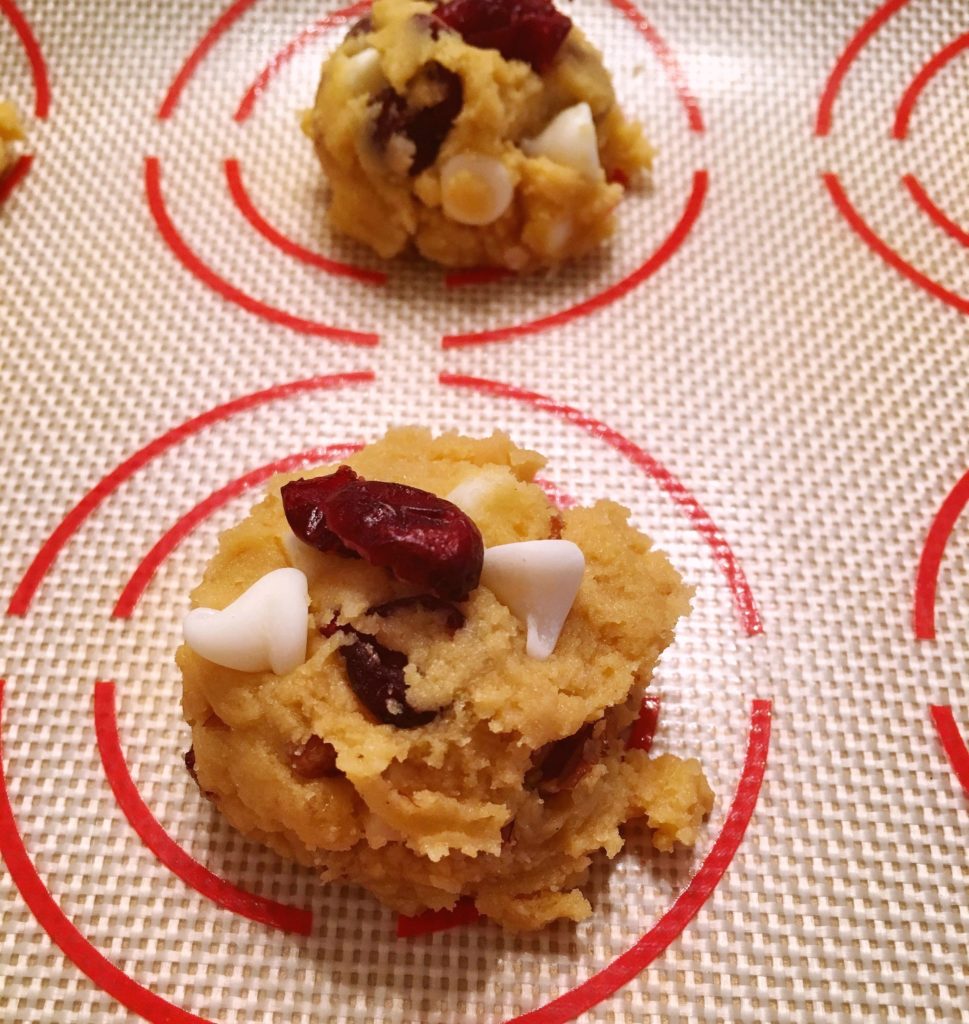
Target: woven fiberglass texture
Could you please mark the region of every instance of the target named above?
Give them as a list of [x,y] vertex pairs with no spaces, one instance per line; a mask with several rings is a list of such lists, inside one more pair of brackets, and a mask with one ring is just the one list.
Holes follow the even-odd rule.
[[[966,647],[969,595],[969,439],[969,5],[959,0],[722,0],[576,0],[567,10],[604,52],[624,105],[642,120],[658,150],[653,190],[624,201],[618,238],[598,255],[552,276],[448,287],[441,272],[415,260],[386,267],[325,229],[319,170],[296,122],[340,27],[304,32],[333,10],[302,0],[192,0],[155,4],[123,0],[0,0],[0,93],[24,112],[33,164],[0,205],[0,434],[2,766],[12,814],[1,819],[0,1017],[6,1022],[218,1021],[223,1022],[501,1022],[532,1012],[582,984],[651,932],[714,849],[763,719],[752,729],[753,701],[773,702],[766,772],[747,830],[723,877],[690,923],[625,984],[526,1018],[607,1022],[956,1021],[969,1019],[969,770],[957,771],[969,727]],[[694,610],[655,675],[663,709],[655,747],[701,756],[718,800],[695,855],[653,856],[642,838],[595,876],[592,919],[520,939],[481,923],[398,940],[394,915],[359,890],[327,887],[232,832],[199,796],[180,763],[187,742],[173,657],[187,596],[221,530],[244,514],[259,488],[231,495],[166,554],[127,617],[111,614],[137,566],[182,517],[233,480],[295,452],[374,438],[401,421],[482,434],[498,426],[550,456],[547,476],[581,501],[609,495],[625,503],[697,589]],[[96,738],[95,682],[113,683],[121,750],[136,792],[175,845],[236,887],[313,913],[309,936],[288,933],[220,907],[160,863],[129,823],[110,787]],[[359,268],[389,272],[384,285],[332,273],[272,243],[245,215],[239,184],[256,212],[290,243]],[[614,300],[485,344],[466,336],[546,318],[604,293]],[[225,403],[291,382],[366,371],[374,375],[279,390],[190,424]],[[249,109],[238,106],[264,67],[275,67]],[[919,632],[915,578],[928,539]],[[175,78],[221,14],[211,45]],[[930,711],[951,719],[947,754]],[[110,687],[100,687],[101,728],[110,726]],[[469,385],[468,377],[500,382],[518,392]],[[744,579],[756,605],[739,614]]]

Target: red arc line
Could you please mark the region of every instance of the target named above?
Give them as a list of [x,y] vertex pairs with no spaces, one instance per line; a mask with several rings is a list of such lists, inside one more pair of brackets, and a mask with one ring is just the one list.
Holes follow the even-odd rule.
[[595,1006],[634,978],[664,952],[682,932],[712,894],[736,854],[752,816],[764,778],[770,741],[772,702],[768,700],[753,700],[747,751],[742,775],[723,828],[711,851],[689,884],[659,921],[630,949],[576,988],[542,1007],[514,1018],[507,1024],[563,1024]]
[[137,451],[103,478],[68,513],[44,543],[20,581],[8,605],[7,615],[25,615],[38,588],[63,547],[95,509],[138,470],[171,447],[212,424],[225,420],[238,413],[275,400],[318,390],[332,390],[355,384],[370,383],[376,378],[371,370],[314,377],[279,385],[234,399],[176,426]]
[[193,859],[168,835],[142,799],[130,775],[118,735],[115,706],[115,686],[113,682],[97,681],[94,687],[94,714],[97,743],[105,774],[119,807],[141,840],[163,865],[190,887],[219,906],[252,920],[291,933],[310,935],[312,931],[312,912],[246,892],[221,878]]
[[906,173],[902,180],[915,202],[930,218],[933,222],[963,246],[969,247],[969,233],[948,217],[934,202],[914,175]]
[[743,629],[748,636],[763,633],[763,625],[747,580],[729,544],[709,515],[684,485],[658,461],[614,429],[568,405],[558,403],[549,397],[497,381],[441,372],[438,379],[442,385],[466,388],[496,397],[520,401],[565,420],[617,450],[660,486],[680,508],[711,548],[716,563],[726,578],[740,616]]
[[240,212],[255,230],[274,246],[289,256],[330,274],[348,277],[364,283],[383,285],[387,280],[387,274],[334,260],[304,247],[288,238],[266,220],[254,205],[244,185],[239,161],[233,157],[224,161],[226,179],[231,197]]
[[481,916],[471,899],[462,899],[451,909],[424,912],[420,914],[411,916],[401,914],[396,918],[396,938],[414,938],[478,922]]
[[907,279],[938,299],[964,314],[969,313],[969,301],[943,287],[906,261],[875,234],[850,202],[836,174],[824,171],[822,178],[837,209],[855,232],[869,247],[887,263]]
[[35,116],[43,120],[48,116],[50,105],[50,89],[45,60],[37,40],[29,24],[13,0],[0,0],[0,9],[9,21],[20,39],[30,65],[34,84],[35,96]]
[[212,1024],[205,1019],[183,1010],[140,985],[102,955],[80,932],[62,911],[44,884],[32,862],[21,837],[8,795],[3,767],[3,745],[2,740],[4,681],[0,679],[0,852],[12,879],[24,901],[39,924],[70,961],[74,963],[96,985],[128,1009],[154,1024]]
[[220,37],[251,7],[259,0],[236,0],[226,8],[208,30],[177,73],[157,113],[157,118],[162,121],[171,117],[190,78]]
[[863,48],[880,28],[896,13],[907,4],[910,0],[890,0],[878,7],[866,21],[862,24],[838,59],[825,85],[819,103],[815,128],[815,136],[822,137],[828,135],[832,126],[833,108],[844,79],[851,65]]
[[360,1],[325,16],[302,32],[282,49],[276,55],[259,74],[246,91],[234,116],[235,122],[243,122],[251,116],[256,102],[283,66],[287,63],[304,47],[329,30],[344,24],[360,15],[364,14],[371,6],[371,0]]
[[228,282],[204,263],[179,234],[167,211],[162,193],[160,163],[157,157],[150,156],[145,158],[145,187],[150,210],[160,234],[175,256],[190,273],[225,299],[266,320],[304,334],[327,338],[333,341],[370,347],[377,345],[379,341],[377,334],[335,327],[324,323],[294,316],[254,298]]
[[708,171],[698,169],[694,174],[692,189],[679,221],[658,249],[639,267],[625,278],[586,300],[563,311],[526,323],[496,329],[445,336],[442,340],[442,348],[452,348],[501,341],[550,329],[595,312],[620,299],[655,273],[671,258],[684,242],[701,212],[708,186]]
[[126,619],[131,617],[136,606],[161,564],[185,537],[210,515],[229,501],[277,474],[293,471],[302,466],[333,461],[358,450],[362,445],[339,444],[311,450],[282,458],[253,470],[229,483],[206,498],[178,520],[156,543],[138,565],[125,586],[112,612],[112,617]]
[[26,154],[20,156],[0,179],[0,205],[6,202],[16,187],[25,179],[31,168],[34,155]]
[[969,471],[967,471],[948,494],[933,520],[925,540],[919,562],[916,579],[913,618],[914,631],[917,639],[935,639],[935,607],[938,576],[947,543],[963,510],[969,502]]
[[932,78],[949,62],[969,47],[969,32],[966,32],[933,56],[923,67],[908,86],[898,105],[893,130],[893,138],[900,140],[906,138],[909,128],[910,120],[916,104],[922,92]]
[[501,267],[492,267],[484,266],[449,272],[445,274],[444,281],[446,287],[453,288],[471,285],[488,284],[503,280],[513,276],[513,272]]
[[652,24],[631,0],[609,0],[633,24],[649,45],[669,78],[678,97],[686,113],[690,129],[701,134],[705,129],[698,101],[690,87],[685,73],[671,49]]
[[952,768],[965,793],[969,798],[969,748],[960,734],[951,706],[930,705],[930,714],[941,744]]

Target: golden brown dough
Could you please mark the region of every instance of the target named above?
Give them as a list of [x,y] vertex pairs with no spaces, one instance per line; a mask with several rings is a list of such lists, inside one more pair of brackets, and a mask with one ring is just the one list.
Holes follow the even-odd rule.
[[[545,461],[536,453],[517,448],[501,433],[480,440],[399,428],[345,461],[364,477],[413,485],[443,496],[474,479],[476,493],[464,503],[488,546],[560,534],[580,547],[587,561],[580,588],[553,654],[544,662],[526,655],[524,625],[482,584],[462,604],[467,623],[452,634],[438,612],[415,606],[381,619],[366,610],[415,590],[365,561],[312,551],[307,661],[288,674],[247,673],[219,667],[183,645],[176,656],[184,678],[183,710],[191,728],[198,783],[236,828],[331,879],[358,882],[403,913],[451,906],[462,895],[474,900],[479,910],[513,930],[536,929],[559,917],[580,920],[592,911],[580,889],[599,850],[613,858],[623,846],[622,823],[644,815],[658,849],[692,844],[714,798],[697,761],[625,750],[625,740],[660,652],[672,641],[675,621],[689,610],[690,593],[662,553],[628,522],[628,512],[610,501],[558,513],[532,478]],[[278,478],[246,519],[226,532],[192,599],[196,605],[223,609],[264,574],[291,564]],[[351,691],[338,647],[345,640],[320,633],[334,615],[407,655],[407,699],[416,710],[440,709],[431,723],[406,730],[376,722]],[[538,766],[549,745],[583,731],[579,758],[565,778],[545,778]],[[335,774],[306,778],[300,759],[324,753],[324,742],[335,751]],[[333,472],[322,467],[305,476]]]

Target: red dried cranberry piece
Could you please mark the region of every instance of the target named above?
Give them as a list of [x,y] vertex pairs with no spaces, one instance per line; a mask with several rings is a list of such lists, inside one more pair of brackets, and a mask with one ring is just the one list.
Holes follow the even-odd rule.
[[414,155],[407,174],[415,177],[434,162],[463,105],[463,82],[459,75],[436,62],[432,62],[419,73],[425,83],[429,83],[441,98],[432,104],[415,109],[410,107],[406,98],[388,87],[377,94],[374,100],[377,110],[373,131],[374,142],[381,149],[386,147],[392,135],[400,135],[410,140],[414,146]]
[[300,747],[292,751],[290,755],[290,764],[294,772],[303,778],[309,780],[337,776],[343,773],[336,767],[337,751],[329,742],[314,734]]
[[367,14],[357,20],[350,28],[346,34],[345,39],[353,38],[370,32],[373,28],[373,23],[372,16]]
[[362,479],[345,466],[332,475],[286,485],[281,491],[288,521],[298,537],[320,549],[344,554],[357,553],[373,565],[388,568],[398,579],[416,585],[445,600],[462,601],[479,583],[484,551],[482,537],[472,520],[457,506],[429,492],[405,485]]
[[353,641],[338,648],[344,661],[351,689],[360,701],[380,722],[404,729],[410,729],[427,724],[436,717],[437,711],[416,711],[407,701],[404,671],[407,664],[407,655],[383,645],[372,635],[363,633],[348,625],[337,626],[334,621],[321,630],[324,636],[332,636],[334,632],[341,631],[353,636]]
[[528,63],[539,73],[551,64],[571,29],[571,20],[555,8],[550,0],[450,0],[436,7],[434,14],[457,31],[469,45],[486,49],[496,49],[507,59],[518,59]]
[[445,613],[445,625],[452,632],[462,628],[466,621],[464,613],[453,603],[431,595],[418,595],[398,598],[368,609],[366,614],[387,617],[399,610],[412,607],[420,607],[427,611]]
[[301,541],[324,552],[332,551],[347,557],[357,557],[356,553],[347,548],[336,535],[328,529],[323,510],[328,498],[351,482],[358,479],[357,474],[347,466],[340,466],[334,473],[327,476],[296,480],[281,487],[281,497],[286,518],[293,532]]
[[537,790],[542,796],[553,795],[573,788],[591,766],[592,762],[586,755],[586,745],[593,735],[594,723],[587,723],[572,735],[545,745],[533,754],[533,767],[526,773],[525,782],[527,788]]
[[193,745],[186,752],[183,757],[186,769],[194,782],[203,796],[210,800],[214,800],[216,794],[211,791],[202,790],[198,777],[196,767],[196,758]]

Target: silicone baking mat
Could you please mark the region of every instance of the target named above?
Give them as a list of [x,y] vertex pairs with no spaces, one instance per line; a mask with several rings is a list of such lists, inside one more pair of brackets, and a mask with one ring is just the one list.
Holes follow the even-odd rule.
[[[0,1017],[9,1022],[377,1022],[958,1021],[969,1019],[969,693],[965,684],[969,581],[969,15],[962,0],[723,0],[576,0],[567,10],[604,51],[624,105],[643,121],[658,150],[653,191],[624,201],[619,236],[601,254],[551,276],[518,280],[447,274],[415,261],[384,265],[325,229],[323,184],[296,115],[311,100],[320,61],[359,11],[300,0],[162,3],[0,0],[0,91],[26,114],[27,154],[0,186],[3,526],[0,551],[2,715]],[[717,792],[717,805],[694,854],[654,855],[642,839],[594,874],[592,919],[522,939],[469,919],[405,922],[352,887],[329,887],[234,834],[198,795],[180,762],[187,741],[173,656],[189,591],[223,528],[243,514],[270,473],[378,436],[397,421],[483,434],[498,426],[550,455],[547,478],[576,500],[617,497],[697,587],[695,608],[655,676],[660,713],[654,748],[700,755]]]

